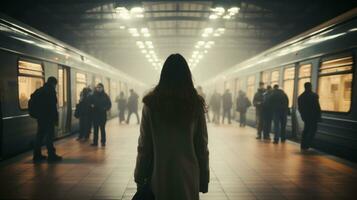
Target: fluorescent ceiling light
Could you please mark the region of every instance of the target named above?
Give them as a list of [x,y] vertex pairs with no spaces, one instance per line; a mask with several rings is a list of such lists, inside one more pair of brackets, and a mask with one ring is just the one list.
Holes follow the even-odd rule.
[[147,28],[141,28],[141,33],[149,33],[149,29]]
[[215,14],[211,14],[210,16],[209,14],[209,19],[213,19],[211,20],[216,19],[219,17]]
[[232,17],[230,15],[226,15],[222,18],[226,19],[230,19]]
[[203,41],[198,41],[198,43],[196,44],[200,45],[200,46],[205,44],[205,42]]
[[144,12],[144,8],[140,7],[135,7],[131,8],[130,12],[133,13],[143,13]]
[[240,8],[236,7],[232,7],[228,9],[229,14],[230,13],[234,13],[235,14],[239,12]]
[[219,15],[222,15],[225,11],[226,10],[222,7],[218,7],[211,9],[211,10]]
[[204,31],[206,33],[212,33],[213,32],[213,28],[209,27],[210,28],[205,28]]

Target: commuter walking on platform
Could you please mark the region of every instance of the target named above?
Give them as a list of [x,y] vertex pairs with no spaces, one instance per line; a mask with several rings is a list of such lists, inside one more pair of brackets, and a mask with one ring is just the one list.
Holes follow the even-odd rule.
[[286,138],[286,132],[287,116],[289,113],[289,101],[288,97],[284,91],[280,89],[278,85],[274,85],[273,88],[270,99],[273,111],[274,132],[274,144],[279,144],[279,138],[281,142],[285,142]]
[[209,173],[209,154],[207,145],[208,137],[205,116],[205,103],[203,98],[197,94],[193,84],[190,70],[186,61],[180,54],[173,54],[168,57],[164,64],[158,85],[143,99],[144,103],[138,148],[135,173],[135,181],[138,187],[138,192],[152,189],[155,200],[199,200],[199,192],[208,193]]
[[259,87],[257,91],[254,96],[253,101],[253,105],[255,106],[256,116],[257,135],[256,139],[260,139],[262,138],[263,124],[263,95],[265,91],[263,82],[259,82]]
[[57,78],[50,76],[44,86],[38,89],[32,94],[28,104],[30,116],[31,116],[37,119],[38,129],[34,145],[33,162],[40,162],[46,159],[47,157],[42,155],[41,150],[42,142],[45,137],[46,139],[46,145],[48,153],[48,161],[53,162],[62,160],[62,157],[57,155],[55,148],[53,144],[55,127],[58,125],[58,120],[57,99],[56,92]]
[[233,103],[232,100],[232,95],[229,90],[230,89],[226,89],[226,90],[222,97],[223,110],[222,123],[223,124],[226,116],[228,119],[228,124],[231,124],[231,111]]
[[75,113],[75,117],[79,118],[80,129],[78,138],[77,139],[77,140],[81,140],[83,139],[87,140],[88,139],[91,126],[91,122],[90,118],[91,112],[90,90],[90,89],[86,87],[85,89],[84,87],[80,95],[80,100],[76,107]]
[[251,102],[250,101],[247,97],[245,93],[243,91],[239,91],[239,95],[237,99],[236,106],[236,111],[240,113],[240,127],[245,127],[246,125],[246,115],[247,109],[251,106]]
[[136,115],[137,120],[137,124],[140,124],[140,119],[138,113],[138,99],[139,97],[137,93],[132,89],[130,89],[130,95],[128,99],[128,114],[126,123],[129,124],[130,122],[130,118],[133,113]]
[[215,91],[214,91],[213,95],[212,95],[210,100],[209,105],[212,110],[213,114],[212,122],[216,124],[219,124],[220,120],[220,115],[221,99],[221,95]]
[[[200,86],[198,86],[197,91],[197,92],[200,96],[204,98],[205,102],[206,100],[206,95],[203,91],[202,87]],[[210,123],[209,108],[208,106],[207,109],[206,116],[208,123]]]
[[92,146],[98,146],[98,134],[100,128],[101,136],[101,142],[102,146],[106,146],[106,132],[105,127],[107,119],[107,111],[109,111],[111,107],[111,101],[108,95],[105,93],[103,84],[99,83],[96,87],[94,92],[91,98],[91,106],[93,115],[94,133],[93,141]]
[[319,102],[319,96],[315,93],[312,90],[312,86],[310,82],[307,82],[304,84],[305,90],[298,98],[298,109],[304,122],[304,128],[302,136],[301,146],[301,150],[308,150],[312,145],[317,128],[317,124],[321,119],[321,110]]
[[263,136],[265,140],[270,140],[271,125],[272,121],[273,113],[272,108],[272,104],[270,100],[271,92],[272,94],[272,89],[270,85],[268,85],[265,92],[264,91],[263,98],[263,135],[265,136]]
[[124,93],[122,92],[120,92],[120,94],[116,99],[118,109],[119,117],[118,116],[119,120],[119,124],[120,124],[125,121],[125,111],[127,103],[126,98],[125,100]]

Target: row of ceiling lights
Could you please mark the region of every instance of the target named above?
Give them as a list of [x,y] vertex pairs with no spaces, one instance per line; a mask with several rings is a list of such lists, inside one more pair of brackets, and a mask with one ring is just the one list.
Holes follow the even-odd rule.
[[148,61],[154,68],[155,70],[159,70],[161,68],[162,64],[162,60],[158,58],[158,57],[154,50],[154,46],[152,41],[137,41],[136,44],[137,45],[140,50],[141,48],[141,53],[143,53]]
[[140,31],[136,28],[129,28],[128,30],[130,34],[134,37],[138,37],[142,36],[145,37],[149,37],[151,36],[150,32],[148,28],[141,28]]
[[[192,70],[198,65],[200,61],[204,56],[204,55],[208,53],[208,49],[209,49],[216,43],[212,40],[207,41],[201,40],[196,43],[195,48],[197,50],[194,50],[190,59],[189,60],[189,65],[190,65]],[[204,29],[202,35],[200,35],[204,38],[212,37],[219,37],[225,33],[225,28],[219,28],[215,29],[210,27]]]
[[209,19],[213,19],[212,20],[221,18],[226,19],[231,19],[235,17],[239,12],[240,8],[238,7],[232,7],[226,10],[224,7],[216,7],[211,9],[212,13],[209,15]]
[[[145,11],[143,7],[133,7],[129,10],[128,8],[121,6],[116,6],[115,9],[118,16],[118,18],[122,19],[126,19],[126,20],[134,18],[144,18],[144,15]],[[228,9],[226,9],[223,7],[214,7],[216,8],[211,8],[211,12],[208,18],[213,20],[216,19],[231,19],[235,17],[239,12],[240,8],[238,7],[232,7]]]

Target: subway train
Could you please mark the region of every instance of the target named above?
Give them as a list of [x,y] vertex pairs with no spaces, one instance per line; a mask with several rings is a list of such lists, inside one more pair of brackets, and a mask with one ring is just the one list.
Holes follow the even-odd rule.
[[35,119],[31,118],[28,113],[27,105],[31,94],[38,88],[41,87],[49,76],[55,76],[58,80],[57,94],[58,98],[59,124],[55,134],[57,139],[67,136],[78,131],[79,126],[78,121],[73,114],[82,89],[87,86],[93,86],[98,83],[103,83],[106,91],[110,97],[113,103],[112,109],[107,114],[112,117],[117,115],[117,111],[114,100],[118,94],[122,91],[127,95],[129,89],[133,88],[140,93],[144,90],[144,84],[140,82],[111,66],[66,44],[6,16],[0,15],[0,125],[0,159],[8,158],[30,149],[32,146],[37,127]]
[[[318,130],[315,139],[314,147],[319,150],[357,162],[357,78],[356,69],[357,47],[357,9],[352,10],[278,45],[232,67],[210,79],[202,84],[206,92],[212,94],[215,90],[222,94],[228,88],[236,100],[239,90],[245,91],[248,98],[252,100],[260,81],[268,85],[278,84],[286,93],[289,98],[289,106],[291,110],[287,127],[288,136],[291,140],[300,141],[303,128],[303,124],[297,108],[297,98],[303,91],[305,82],[311,81],[314,91],[319,95],[319,99],[322,110],[322,119],[318,126]],[[250,107],[247,113],[247,120],[250,125],[255,126],[255,107]]]

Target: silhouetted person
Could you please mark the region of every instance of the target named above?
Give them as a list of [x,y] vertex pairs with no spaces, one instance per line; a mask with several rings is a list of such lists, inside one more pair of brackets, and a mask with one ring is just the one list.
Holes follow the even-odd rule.
[[285,142],[286,138],[286,132],[287,116],[289,112],[289,101],[288,97],[284,91],[280,89],[278,85],[273,85],[273,90],[271,94],[271,102],[273,114],[274,130],[274,142],[276,145],[279,141],[280,138],[281,142]]
[[57,78],[50,76],[44,86],[34,92],[36,93],[32,94],[37,97],[30,96],[31,98],[36,99],[34,104],[40,105],[35,112],[37,113],[38,130],[34,147],[33,161],[38,162],[46,159],[46,156],[42,156],[41,149],[43,139],[46,138],[46,145],[48,153],[48,162],[59,161],[63,159],[56,154],[55,148],[53,144],[54,135],[54,131],[55,125],[58,125],[58,120],[57,99],[56,92]]
[[317,128],[317,124],[321,119],[321,110],[319,102],[319,96],[315,93],[312,90],[312,86],[310,82],[307,82],[304,84],[305,90],[298,98],[298,109],[304,122],[304,127],[301,144],[301,148],[302,150],[306,150],[311,147]]
[[[203,98],[206,102],[206,95],[203,91],[202,87],[200,86],[198,86],[197,88],[197,92],[202,98],[203,96]],[[209,123],[210,123],[209,109],[208,105],[207,107],[206,118]]]
[[139,97],[137,93],[132,89],[130,89],[130,95],[128,99],[128,106],[127,104],[128,110],[128,114],[126,123],[129,124],[130,122],[130,118],[133,113],[136,115],[137,120],[137,124],[141,123],[140,122],[139,116],[138,113],[138,99]]
[[270,102],[270,98],[272,91],[272,89],[270,85],[268,85],[263,95],[263,138],[266,140],[270,140],[270,136],[272,119],[273,114],[271,100]]
[[226,89],[224,94],[222,96],[223,115],[222,118],[222,125],[224,122],[226,116],[228,119],[228,123],[231,124],[231,111],[233,103],[232,100],[232,95],[229,90],[230,89]]
[[139,191],[145,184],[149,184],[154,194],[156,200],[199,200],[199,192],[207,193],[208,189],[209,177],[209,154],[207,146],[208,138],[205,117],[205,103],[203,98],[197,94],[193,84],[190,70],[187,63],[183,57],[177,53],[169,56],[165,62],[161,72],[160,80],[158,84],[143,100],[144,103],[138,149],[135,173],[135,181],[138,186]]
[[213,123],[218,124],[219,124],[220,118],[221,99],[221,95],[215,91],[214,91],[213,95],[212,95],[210,100],[209,105],[213,113],[213,117],[212,119]]
[[245,127],[246,125],[246,115],[247,109],[251,106],[251,102],[250,101],[247,97],[245,93],[243,91],[239,91],[239,93],[236,104],[236,111],[240,113],[240,127]]
[[103,84],[99,83],[96,87],[94,92],[91,98],[91,104],[93,120],[94,128],[94,134],[92,146],[98,146],[98,132],[100,128],[101,136],[101,142],[102,146],[106,146],[106,133],[105,126],[107,119],[107,111],[109,111],[111,107],[111,101],[108,95],[105,93]]
[[88,87],[84,87],[80,95],[80,100],[76,107],[76,111],[75,112],[78,118],[79,118],[80,130],[77,140],[81,140],[83,139],[87,140],[88,138],[91,126],[91,119],[90,121],[91,109],[90,90]]
[[118,110],[119,115],[118,119],[119,117],[119,122],[120,124],[125,121],[125,111],[127,103],[125,96],[124,98],[124,93],[122,92],[120,92],[120,94],[116,99]]
[[254,96],[253,101],[253,105],[255,106],[256,116],[257,135],[256,139],[260,139],[262,138],[263,124],[264,121],[263,116],[263,105],[264,95],[263,95],[265,91],[263,82],[259,82],[259,87],[257,91]]

